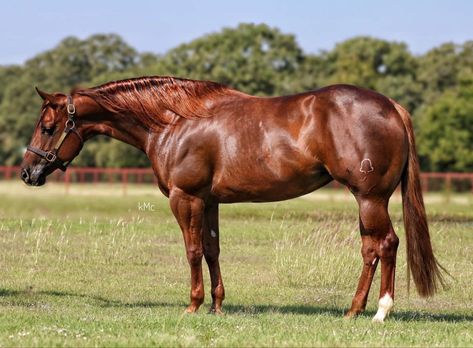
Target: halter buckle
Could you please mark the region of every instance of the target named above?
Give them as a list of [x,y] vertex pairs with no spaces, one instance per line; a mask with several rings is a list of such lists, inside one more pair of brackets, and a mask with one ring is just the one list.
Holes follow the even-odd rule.
[[55,162],[57,158],[57,156],[54,152],[50,151],[49,151],[45,154],[44,158],[49,162]]

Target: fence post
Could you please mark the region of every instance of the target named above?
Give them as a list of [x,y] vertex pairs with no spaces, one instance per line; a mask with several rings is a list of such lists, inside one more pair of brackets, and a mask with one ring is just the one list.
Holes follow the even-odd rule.
[[122,172],[122,182],[123,196],[127,196],[127,189],[128,175],[128,171],[127,169],[123,169]]
[[429,177],[428,173],[421,173],[421,177],[420,175],[421,180],[421,184],[422,190],[424,193],[428,192],[429,186]]
[[448,203],[450,202],[451,186],[451,173],[447,173],[445,177],[445,183],[446,199],[446,203]]
[[69,194],[70,180],[70,171],[66,171],[65,174],[64,178],[65,188],[65,194],[67,195]]
[[99,180],[97,168],[95,168],[93,174],[93,183],[96,184],[97,184]]
[[5,175],[5,179],[11,179],[12,175],[12,169],[14,168],[10,167],[7,167],[6,170]]

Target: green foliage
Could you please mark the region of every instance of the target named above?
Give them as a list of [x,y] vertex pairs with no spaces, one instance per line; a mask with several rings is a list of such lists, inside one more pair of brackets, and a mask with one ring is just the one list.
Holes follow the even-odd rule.
[[405,44],[393,42],[367,37],[359,37],[347,40],[337,45],[327,56],[329,62],[329,77],[326,82],[333,83],[348,83],[357,85],[368,88],[377,88],[377,82],[387,76],[413,76],[415,72],[414,58],[410,55]]
[[426,168],[433,171],[464,171],[473,172],[473,83],[468,87],[462,87],[456,90],[447,90],[435,101],[425,109],[418,119],[418,132],[419,154],[423,156],[426,163]]
[[464,82],[465,75],[472,77],[471,73],[473,68],[473,41],[467,41],[462,45],[458,45],[451,43],[447,43],[433,49],[418,58],[418,81],[421,83],[424,90],[423,96],[426,103],[431,103],[444,92],[449,89],[454,88]]
[[303,53],[293,35],[282,34],[279,30],[265,25],[240,24],[237,28],[225,28],[219,33],[207,35],[171,50],[159,60],[155,66],[151,67],[151,71],[160,74],[178,76],[197,79],[214,80],[252,94],[269,95],[294,92],[294,75],[303,61]]
[[[116,35],[94,35],[84,40],[73,37],[66,38],[55,47],[34,57],[21,66],[0,66],[0,164],[19,164],[37,118],[40,102],[33,89],[36,84],[46,91],[67,91],[78,86],[94,86],[108,81],[146,75],[167,75],[217,81],[255,95],[276,95],[296,93],[335,83],[348,83],[374,89],[397,100],[413,113],[419,137],[418,142],[424,170],[471,170],[470,151],[473,147],[471,131],[465,124],[471,118],[471,89],[473,85],[473,40],[460,45],[446,43],[420,56],[413,56],[404,43],[393,42],[370,37],[356,37],[337,44],[333,50],[316,54],[307,54],[302,51],[294,36],[263,24],[241,24],[235,28],[228,28],[181,45],[161,55],[150,53],[139,53]],[[109,139],[97,139],[89,142],[76,161],[75,165],[106,166],[148,166],[148,160],[138,151]]]

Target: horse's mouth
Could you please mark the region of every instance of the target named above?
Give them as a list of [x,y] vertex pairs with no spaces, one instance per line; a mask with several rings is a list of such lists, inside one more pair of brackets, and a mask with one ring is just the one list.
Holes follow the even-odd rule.
[[37,180],[30,185],[35,186],[41,186],[45,184],[46,182],[46,176],[44,175],[40,175],[37,179]]

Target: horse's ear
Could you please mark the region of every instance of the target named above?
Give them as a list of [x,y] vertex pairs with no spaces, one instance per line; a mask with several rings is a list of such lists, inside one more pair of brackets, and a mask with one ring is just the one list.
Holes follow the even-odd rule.
[[56,104],[56,99],[54,95],[46,93],[47,92],[42,91],[37,87],[35,87],[35,89],[39,96],[45,101],[47,100],[48,101],[52,104]]

